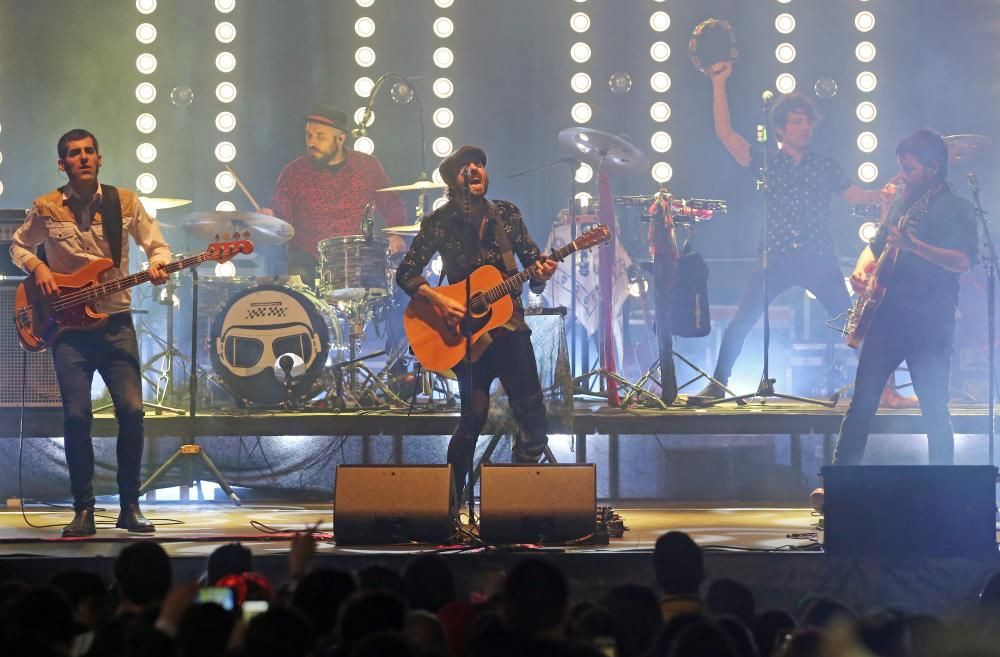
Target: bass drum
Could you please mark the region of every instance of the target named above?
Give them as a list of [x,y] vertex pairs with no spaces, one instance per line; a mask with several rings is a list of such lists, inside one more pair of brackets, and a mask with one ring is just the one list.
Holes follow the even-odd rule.
[[[311,398],[321,391],[324,384],[323,375],[330,359],[341,360],[345,351],[341,330],[328,305],[305,289],[273,284],[263,284],[241,291],[227,301],[211,321],[210,354],[214,370],[225,388],[241,402],[258,406],[274,406]],[[286,389],[283,370],[278,362],[283,355],[290,355],[293,361],[291,390]]]

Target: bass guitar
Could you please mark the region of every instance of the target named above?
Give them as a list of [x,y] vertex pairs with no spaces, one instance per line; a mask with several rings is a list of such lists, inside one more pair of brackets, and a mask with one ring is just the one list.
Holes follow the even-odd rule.
[[[496,267],[484,265],[472,272],[468,279],[471,287],[470,304],[467,317],[463,320],[460,331],[453,331],[429,301],[415,296],[405,309],[403,321],[404,329],[415,357],[429,371],[440,372],[450,370],[463,359],[465,354],[465,331],[471,333],[474,361],[486,347],[476,347],[485,333],[506,323],[512,317],[514,307],[511,293],[518,290],[530,278],[530,269],[526,269],[506,279]],[[560,262],[575,251],[589,249],[608,240],[610,233],[606,225],[601,224],[583,234],[572,242],[550,254],[549,258]],[[436,291],[464,304],[466,296],[466,280],[438,287]]]
[[[898,247],[886,245],[871,270],[866,288],[860,292],[848,314],[847,323],[843,331],[846,344],[855,349],[860,348],[873,320],[879,306],[883,300],[887,290],[888,281],[894,269],[900,251]],[[930,190],[916,200],[900,219],[897,225],[900,232],[910,229],[908,225],[915,217],[926,214],[931,196]]]
[[[18,339],[23,349],[30,352],[42,351],[56,342],[65,331],[96,330],[105,325],[110,315],[94,311],[92,303],[108,295],[150,281],[148,270],[105,282],[99,282],[99,275],[113,267],[113,261],[107,257],[94,261],[69,274],[52,273],[60,290],[56,295],[47,296],[35,285],[34,278],[30,276],[20,283],[15,293],[15,326]],[[165,272],[172,273],[209,261],[225,262],[239,254],[253,253],[253,243],[246,239],[212,244],[200,254],[164,265]]]

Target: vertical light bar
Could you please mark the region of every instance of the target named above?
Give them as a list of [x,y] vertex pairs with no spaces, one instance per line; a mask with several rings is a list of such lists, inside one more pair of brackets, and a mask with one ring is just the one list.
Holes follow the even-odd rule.
[[858,64],[857,73],[855,80],[856,91],[859,102],[856,111],[856,115],[861,125],[857,140],[857,146],[862,155],[858,170],[858,177],[862,182],[871,183],[877,180],[879,173],[873,154],[878,146],[878,139],[872,125],[877,115],[877,108],[872,98],[877,85],[877,78],[871,66],[876,57],[876,47],[871,37],[876,21],[874,12],[868,6],[872,3],[862,1],[854,18],[854,25],[858,41],[855,50],[855,58]]
[[[432,25],[434,48],[432,60],[439,73],[431,87],[436,99],[431,115],[432,123],[439,132],[432,140],[431,149],[434,156],[439,159],[446,157],[454,151],[454,144],[450,136],[454,120],[453,102],[448,100],[454,92],[453,82],[448,72],[454,61],[454,55],[449,45],[455,28],[453,19],[445,11],[433,18]],[[453,0],[435,0],[435,4],[439,10],[449,10],[453,4]],[[435,168],[433,176],[437,179],[440,175]]]
[[135,62],[138,78],[135,95],[140,107],[136,120],[136,127],[140,134],[135,153],[137,159],[140,164],[140,172],[136,179],[136,188],[140,195],[148,195],[154,192],[157,186],[156,176],[149,170],[157,155],[157,150],[151,136],[156,126],[156,119],[148,106],[154,102],[157,96],[157,88],[149,78],[159,65],[153,51],[157,36],[154,15],[157,8],[157,0],[136,0],[135,6],[140,20],[135,32],[138,48]]
[[214,32],[217,45],[213,64],[219,76],[215,91],[218,112],[215,118],[215,127],[220,134],[213,148],[213,154],[220,166],[215,178],[215,187],[223,196],[216,206],[216,210],[225,211],[234,211],[236,207],[232,194],[236,188],[236,178],[227,168],[236,158],[237,152],[232,135],[237,125],[237,118],[232,108],[232,104],[238,95],[237,87],[231,78],[238,65],[238,61],[234,52],[238,31],[232,15],[236,7],[237,0],[214,0],[214,6],[217,12],[217,22]]
[[[372,7],[374,0],[355,0],[361,11],[355,16],[354,29],[357,47],[355,53],[355,62],[359,69],[359,75],[355,83],[355,92],[359,96],[360,106],[356,109],[353,117],[355,124],[360,125],[364,118],[365,108],[374,89],[374,82],[370,71],[376,60],[376,54],[372,42],[376,27],[374,19],[363,11]],[[373,139],[366,135],[356,139],[353,146],[355,150],[369,154],[374,152],[375,145]],[[370,113],[366,128],[374,123],[374,113]]]
[[[576,0],[571,6],[571,15],[569,19],[570,28],[573,33],[574,43],[571,47],[570,56],[576,65],[575,70],[570,79],[570,86],[573,93],[573,99],[570,111],[571,119],[577,124],[586,124],[591,120],[593,112],[591,105],[587,101],[592,87],[590,59],[591,51],[587,38],[591,25],[591,17],[586,11],[586,0]],[[582,171],[578,171],[577,176],[579,181]]]
[[672,137],[664,125],[670,118],[671,108],[664,98],[671,85],[671,79],[666,69],[671,50],[666,35],[670,25],[670,15],[659,6],[663,4],[660,0],[654,0],[653,8],[650,16],[649,25],[653,39],[649,52],[654,65],[652,74],[649,82],[653,98],[650,108],[650,115],[654,122],[653,132],[650,137],[650,143],[653,150],[657,155],[651,169],[651,176],[658,185],[665,185],[672,177],[672,167],[666,158],[666,154],[672,146]]
[[792,13],[789,0],[777,0],[779,7],[779,12],[775,18],[774,25],[777,35],[777,42],[775,48],[775,57],[778,63],[779,72],[775,80],[775,88],[779,94],[789,94],[796,90],[797,83],[796,78],[788,69],[795,60],[797,53],[794,43],[795,37],[796,19]]

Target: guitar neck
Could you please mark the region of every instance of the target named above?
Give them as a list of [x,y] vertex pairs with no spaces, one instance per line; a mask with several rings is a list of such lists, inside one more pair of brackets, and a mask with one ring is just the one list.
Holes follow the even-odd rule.
[[[520,288],[530,277],[530,269],[523,269],[519,273],[504,280],[504,282],[492,288],[485,293],[486,298],[490,304],[506,295],[514,292]],[[558,261],[562,261],[569,255],[578,250],[577,242],[574,241],[550,254],[549,258]]]
[[[88,289],[85,293],[74,299],[75,303],[88,303],[120,291],[148,282],[151,279],[147,270],[109,281]],[[202,263],[212,259],[212,254],[207,251],[194,256],[168,263],[163,268],[167,273],[171,274]]]

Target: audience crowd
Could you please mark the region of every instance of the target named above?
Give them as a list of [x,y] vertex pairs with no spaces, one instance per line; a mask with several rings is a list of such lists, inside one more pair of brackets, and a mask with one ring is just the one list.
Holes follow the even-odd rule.
[[737,580],[706,578],[701,549],[683,532],[669,532],[658,539],[653,557],[656,581],[616,585],[599,599],[573,600],[565,573],[544,557],[526,557],[506,573],[489,565],[457,583],[446,557],[430,552],[415,557],[400,572],[375,562],[353,573],[313,563],[314,538],[302,533],[292,543],[287,581],[274,582],[255,571],[251,551],[237,543],[220,546],[210,556],[201,582],[175,583],[169,557],[157,542],[130,543],[116,558],[112,583],[89,571],[56,572],[43,587],[12,580],[0,582],[0,654],[15,657],[586,657],[969,657],[1000,655],[1000,574],[985,583],[975,611],[941,618],[902,609],[854,609],[822,594],[804,597],[794,609],[757,609],[753,592]]

